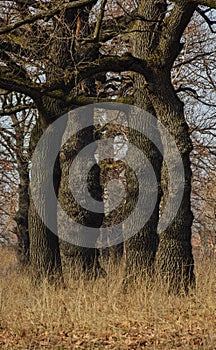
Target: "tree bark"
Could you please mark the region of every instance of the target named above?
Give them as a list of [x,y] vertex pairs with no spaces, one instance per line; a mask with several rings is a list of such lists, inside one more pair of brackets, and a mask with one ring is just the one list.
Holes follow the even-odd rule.
[[[62,18],[63,22],[59,23],[57,19],[53,18],[56,36],[50,47],[50,56],[54,64],[49,65],[46,70],[47,74],[47,78],[49,82],[60,80],[67,70],[75,70],[76,63],[81,60],[91,61],[91,54],[96,54],[98,57],[99,48],[90,50],[89,44],[81,48],[77,41],[78,38],[88,32],[88,22],[89,12],[94,3],[90,3],[88,7],[80,10],[66,10]],[[35,271],[47,273],[52,276],[57,271],[61,276],[61,263],[58,237],[54,233],[58,231],[57,218],[57,208],[56,203],[51,203],[44,197],[44,193],[41,193],[42,199],[49,203],[45,203],[43,216],[49,221],[50,217],[50,210],[47,206],[53,206],[53,232],[48,228],[37,214],[31,199],[30,204],[31,208],[29,221],[31,234],[31,260]],[[54,179],[55,191],[63,208],[69,212],[71,216],[77,218],[82,217],[80,208],[76,206],[74,201],[61,196],[62,190],[65,186],[64,192],[69,191],[67,181],[69,166],[69,161],[67,158],[66,162],[62,161],[56,162],[54,169],[55,174]],[[42,95],[35,101],[40,113],[40,120],[43,131],[66,111],[64,101]],[[44,162],[49,162],[49,152],[53,152],[45,142],[43,151],[44,157],[41,164],[38,158],[38,168],[36,172],[40,178],[46,192],[49,188],[53,169],[45,166]],[[84,270],[94,270],[96,265],[96,271],[100,270],[98,258],[98,251],[94,249],[78,249],[75,254],[81,256],[81,261]],[[71,143],[69,153],[74,154],[79,151],[82,143],[81,137],[85,137],[85,135],[80,134],[76,141]],[[71,90],[77,88],[75,81],[74,86],[67,87],[67,82],[64,82],[62,89],[65,97],[71,94]],[[94,215],[93,221],[97,229],[100,225],[100,216]],[[84,16],[79,32],[73,38],[73,33],[77,32],[78,19]],[[86,224],[92,225],[90,215],[84,215]],[[93,191],[97,191],[93,189],[93,182],[90,175],[89,185]],[[61,146],[60,134],[55,141],[59,143],[59,151]],[[55,138],[57,130],[51,128],[50,131]],[[93,130],[87,134],[92,140],[93,134]],[[40,188],[34,190],[40,191]]]
[[[192,145],[188,130],[188,126],[185,119],[183,104],[177,96],[171,83],[169,72],[162,71],[158,71],[154,73],[157,80],[157,85],[151,93],[151,100],[157,114],[158,118],[174,138],[183,162],[184,172],[184,188],[183,197],[176,215],[174,219],[164,231],[160,233],[160,241],[157,253],[157,265],[162,277],[169,285],[169,289],[178,292],[182,286],[187,291],[190,285],[193,285],[195,280],[194,273],[194,262],[192,253],[191,236],[191,229],[193,218],[190,199],[191,193],[191,178],[192,174],[190,166],[190,153],[192,149]],[[166,199],[170,196],[178,196],[178,188],[171,191],[168,185],[168,177],[167,168],[164,168],[162,182],[162,186],[164,193],[165,202],[162,206],[166,205]],[[168,155],[172,156],[172,146],[163,136],[162,143],[163,141],[164,151]],[[173,159],[172,169],[174,173],[173,177],[178,178],[178,174],[179,165],[177,160]],[[175,210],[171,205],[170,211]]]
[[[143,228],[133,237],[126,241],[126,276],[131,276],[142,273],[152,274],[154,262],[159,240],[157,232],[157,228],[159,217],[159,207],[161,195],[160,182],[162,160],[162,156],[156,146],[146,137],[136,130],[140,125],[134,125],[129,123],[129,134],[128,136],[129,142],[136,146],[148,158],[154,169],[158,185],[157,201],[153,212],[150,218]],[[157,46],[158,40],[160,33],[160,22],[164,15],[161,9],[157,5],[157,1],[152,1],[139,2],[138,14],[144,16],[153,22],[146,22],[138,19],[133,29],[137,32],[132,36],[132,50],[133,56],[143,59],[147,59],[153,52]],[[156,114],[150,99],[148,89],[146,89],[146,81],[143,75],[136,73],[134,75],[134,105],[155,116]],[[142,199],[145,202],[144,194],[139,192],[133,172],[128,167],[126,171],[127,185],[127,197],[126,212],[132,211],[139,195]],[[146,186],[148,187],[149,179],[145,177]],[[143,169],[139,169],[140,172],[144,172],[145,164],[142,164]],[[148,126],[143,119],[143,125]],[[159,138],[159,130],[158,135]]]
[[[88,198],[82,197],[80,203],[77,202],[76,196],[82,187],[86,185],[83,181],[82,174],[87,166],[91,169],[88,174],[88,181],[87,186],[91,196],[96,200],[102,202],[102,189],[100,183],[100,168],[95,162],[94,154],[96,147],[89,152],[81,154],[82,149],[90,144],[94,141],[94,125],[93,112],[88,114],[88,120],[92,126],[84,127],[82,114],[80,111],[76,112],[72,111],[73,119],[69,118],[67,128],[64,137],[65,142],[62,148],[60,156],[61,168],[62,176],[59,191],[59,202],[62,208],[67,214],[71,218],[76,222],[80,224],[79,226],[73,225],[69,226],[65,224],[63,217],[59,216],[59,226],[64,235],[61,235],[61,243],[62,253],[68,257],[72,265],[81,265],[83,272],[87,278],[105,276],[105,272],[100,265],[99,260],[99,250],[92,247],[95,245],[100,233],[99,229],[103,223],[104,213],[95,213],[93,207],[89,210],[85,209],[85,206],[88,205]],[[84,230],[88,236],[92,234],[88,232],[88,228],[94,228],[94,233],[90,238],[91,246],[84,246],[85,241],[81,239]],[[76,135],[70,137],[70,132],[74,127],[80,130]],[[73,179],[71,179],[69,171],[72,166],[73,170]],[[70,184],[71,180],[73,181],[73,191],[71,191]],[[74,161],[77,156],[78,161],[75,163]]]
[[[49,157],[52,151],[48,142],[45,139],[40,152],[36,151],[34,153],[34,164],[31,165],[34,167],[34,172],[32,175],[30,191],[30,199],[29,214],[28,218],[29,222],[30,248],[30,256],[32,276],[34,281],[37,282],[41,281],[45,276],[51,282],[58,281],[62,281],[62,271],[58,236],[56,235],[57,229],[57,200],[53,203],[49,201],[49,190],[51,191],[52,182],[57,195],[60,179],[59,161],[57,160],[53,169],[49,162]],[[33,151],[43,131],[41,125],[38,121],[31,135],[31,145]],[[59,149],[61,140],[60,131],[50,127],[49,134],[53,142],[59,143]],[[36,208],[32,196],[32,192],[34,192],[34,197],[41,201],[41,213]],[[46,221],[49,222],[51,221],[53,225],[53,231],[46,226]]]
[[15,217],[15,220],[17,224],[17,233],[18,241],[16,249],[18,263],[19,263],[21,267],[27,267],[30,262],[30,245],[28,225],[28,220],[29,198],[28,190],[29,188],[29,178],[28,161],[23,161],[17,158],[19,176],[20,180],[19,189],[19,199],[18,210]]
[[25,129],[23,123],[24,122],[19,123],[17,117],[16,113],[11,117],[13,122],[15,131],[15,137],[16,147],[15,149],[16,159],[19,177],[18,200],[18,209],[14,218],[16,222],[17,226],[16,230],[18,240],[16,248],[16,253],[18,262],[21,268],[29,267],[30,259],[30,245],[28,225],[29,193],[28,195],[29,183],[29,155],[30,157],[29,147],[27,150]]
[[[157,230],[159,215],[159,209],[161,194],[160,179],[161,173],[162,157],[160,152],[154,144],[143,135],[137,131],[138,125],[133,124],[129,125],[129,142],[137,147],[148,159],[153,167],[157,183],[157,199],[156,204],[150,218],[143,228],[132,237],[126,241],[125,245],[126,247],[126,276],[134,276],[142,274],[152,275],[154,268],[154,262],[159,240]],[[136,176],[140,177],[145,176],[145,185],[148,189],[152,180],[145,175],[145,168],[148,169],[148,165],[143,162],[139,159],[136,160],[140,166],[135,173],[128,166],[126,169],[126,178],[127,182],[126,189],[127,196],[124,215],[133,211],[133,209],[136,204],[138,196],[142,199],[143,203],[145,203],[145,195],[139,189]],[[148,97],[144,94],[138,97],[138,93],[136,93],[138,103],[136,104],[144,110],[150,111],[150,106],[148,106]],[[142,77],[136,77],[136,83],[143,81]],[[135,223],[131,222],[131,231]],[[124,223],[123,225],[123,235],[124,233]]]
[[[183,197],[178,210],[177,214],[174,219],[160,235],[160,241],[157,254],[156,265],[165,281],[169,283],[170,290],[178,291],[182,284],[186,291],[190,284],[194,283],[193,262],[191,243],[191,227],[193,219],[190,204],[191,180],[190,157],[190,152],[192,148],[187,125],[184,116],[183,105],[176,95],[171,82],[170,73],[173,62],[181,49],[180,39],[184,29],[191,17],[194,10],[192,5],[187,8],[181,7],[181,12],[177,6],[173,11],[173,15],[168,23],[168,29],[173,31],[167,31],[163,21],[166,11],[166,1],[159,2],[152,0],[140,1],[138,11],[140,15],[151,22],[141,21],[136,27],[134,55],[146,60],[148,67],[151,72],[148,76],[145,73],[146,83],[144,79],[141,86],[141,79],[137,90],[141,92],[144,88],[146,95],[141,99],[147,103],[146,109],[150,105],[150,110],[167,129],[173,136],[178,147],[183,163],[185,178]],[[162,185],[165,200],[171,195],[174,199],[179,189],[174,188],[171,194],[167,193],[168,185],[167,167],[163,167],[163,174]],[[155,153],[155,159],[152,155],[152,149],[148,148],[152,165],[156,159],[156,167],[158,171],[154,171],[158,182],[160,180],[161,160]],[[161,132],[162,142],[166,156],[173,153],[172,146]],[[158,221],[158,206],[160,198],[159,198],[155,209],[153,222],[154,232]],[[173,159],[173,165],[174,177],[178,178],[178,160]],[[144,241],[141,234],[140,241],[141,247]],[[142,139],[141,147],[146,143]],[[169,209],[174,210],[174,206]]]
[[[88,246],[83,246],[84,242],[80,241],[83,234],[83,226],[96,229],[91,238],[91,245],[94,246],[99,236],[99,229],[103,223],[104,214],[91,211],[83,208],[82,204],[88,204],[85,198],[82,199],[83,203],[78,203],[71,192],[69,184],[69,170],[72,165],[75,175],[73,180],[75,192],[79,192],[80,180],[80,176],[87,165],[93,165],[88,175],[88,189],[92,197],[96,200],[102,202],[102,189],[100,183],[100,168],[95,162],[94,151],[86,156],[84,155],[78,158],[78,162],[74,166],[74,160],[79,154],[82,149],[89,144],[94,141],[94,119],[93,112],[88,116],[91,122],[91,126],[87,128],[83,128],[82,121],[82,114],[79,112],[75,112],[76,118],[72,120],[73,125],[72,130],[75,124],[80,131],[74,136],[69,138],[63,148],[60,159],[62,176],[59,191],[59,202],[66,214],[81,225],[78,227],[74,225],[72,227],[64,226],[64,221],[59,216],[59,227],[64,227],[64,237],[60,237],[65,241],[61,241],[61,248],[63,255],[65,252],[73,265],[81,265],[82,271],[87,278],[102,276],[106,274],[100,265],[99,260],[99,250]],[[87,43],[85,46],[80,44],[79,40],[83,37],[90,35],[89,18],[90,11],[94,2],[77,12],[77,20],[75,34],[74,58],[76,62],[90,62],[99,56],[99,44]],[[88,96],[96,96],[95,78],[89,78],[81,83],[84,94]],[[66,14],[66,21],[72,22],[70,16],[74,16],[73,12]],[[77,243],[71,244],[70,239],[71,235]],[[70,117],[68,123],[68,129],[70,133]],[[69,59],[71,59],[71,52],[69,49]]]

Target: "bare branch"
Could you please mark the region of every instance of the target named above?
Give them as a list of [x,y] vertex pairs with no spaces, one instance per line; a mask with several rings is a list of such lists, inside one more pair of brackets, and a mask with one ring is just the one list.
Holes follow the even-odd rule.
[[196,11],[199,13],[208,25],[212,33],[216,33],[216,29],[215,31],[212,26],[216,24],[216,21],[214,21],[210,20],[208,16],[206,15],[206,11],[201,9],[200,7],[197,7]]
[[191,2],[185,1],[182,5],[182,1],[176,1],[174,8],[171,11],[169,15],[165,20],[159,45],[159,50],[162,54],[165,62],[164,62],[169,68],[172,67],[173,63],[178,55],[182,48],[180,41],[181,37],[193,14],[197,6]]
[[212,8],[216,9],[216,1],[214,0],[193,0],[191,1],[197,4],[197,5],[201,5]]
[[6,52],[2,51],[0,53],[0,57],[7,65],[13,72],[13,73],[21,78],[22,78],[26,79],[28,76],[27,71],[22,67],[15,62]]
[[16,29],[24,25],[33,23],[39,20],[43,20],[47,21],[52,17],[62,12],[63,10],[76,9],[82,8],[88,5],[94,4],[97,1],[93,0],[78,0],[71,2],[63,4],[62,4],[53,9],[42,11],[34,15],[28,17],[22,20],[16,21],[15,23],[3,26],[0,29],[0,35],[9,33],[15,29]]
[[104,16],[105,8],[107,1],[108,0],[102,0],[100,9],[100,13],[99,13],[97,22],[96,23],[94,34],[94,39],[97,41],[99,38],[100,31],[102,23]]
[[143,74],[148,78],[151,79],[151,71],[148,67],[147,61],[132,56],[130,53],[126,53],[120,57],[118,56],[106,56],[95,61],[87,64],[78,64],[76,68],[78,72],[79,81],[84,79],[95,75],[99,73],[111,71],[115,72],[130,71],[134,71],[138,73]]
[[209,51],[211,52],[206,52],[200,53],[190,58],[186,59],[185,60],[174,65],[173,68],[177,68],[190,63],[198,59],[198,58],[202,58],[210,55],[215,53],[215,51]]
[[22,93],[33,98],[34,98],[38,96],[39,98],[39,91],[36,84],[30,83],[32,82],[28,79],[22,79],[14,75],[13,71],[11,71],[8,67],[2,66],[0,66],[0,89],[3,89],[12,92],[14,91]]
[[0,112],[0,116],[3,116],[15,114],[17,113],[34,107],[34,105],[32,102],[31,104],[23,105],[24,104],[13,106],[6,106],[6,108],[1,111]]

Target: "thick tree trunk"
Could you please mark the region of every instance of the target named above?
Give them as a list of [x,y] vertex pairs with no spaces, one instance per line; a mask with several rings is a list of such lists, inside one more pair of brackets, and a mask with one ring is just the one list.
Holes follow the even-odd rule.
[[[152,112],[173,136],[178,147],[183,162],[183,166],[185,174],[185,180],[183,198],[180,204],[177,214],[172,222],[160,234],[160,241],[157,254],[157,266],[164,279],[169,282],[170,290],[178,291],[181,285],[186,289],[194,281],[193,266],[193,259],[191,245],[191,228],[193,217],[190,205],[191,179],[190,159],[189,157],[192,147],[188,132],[188,128],[184,116],[183,105],[176,95],[171,83],[170,70],[175,57],[174,53],[181,49],[180,40],[176,34],[176,40],[173,44],[173,52],[163,51],[162,44],[166,45],[166,41],[161,35],[161,29],[166,11],[166,1],[145,0],[139,2],[138,13],[151,22],[143,21],[138,22],[138,27],[133,28],[137,30],[134,51],[134,55],[147,60],[149,67],[152,71],[152,75],[148,80],[146,85],[143,79],[143,86],[139,85],[137,91],[144,90],[145,94],[144,99]],[[163,173],[162,186],[164,193],[164,200],[170,196],[174,198],[178,193],[178,189],[174,188],[172,193],[168,193],[168,187],[169,180],[166,167],[163,167]],[[162,135],[162,142],[166,155],[172,156],[173,152],[172,146],[166,138]],[[178,179],[178,159],[173,158],[173,163],[172,168],[174,173],[173,177]],[[154,230],[157,229],[156,223],[158,220],[158,201],[157,203],[153,219],[153,224]],[[157,159],[158,173],[155,172],[158,181],[160,181],[159,171],[161,164],[161,159],[154,155]],[[185,26],[192,14],[189,7],[188,17],[185,14]],[[172,26],[175,31],[180,22],[179,12],[176,21],[176,27]],[[167,33],[167,42],[172,37],[172,33]],[[141,235],[140,240],[140,245],[144,243]],[[154,161],[154,156],[152,156],[150,151],[150,159]],[[174,211],[175,206],[169,208],[171,212]],[[179,27],[179,34],[181,31],[181,27]]]
[[[55,82],[68,70],[75,70],[76,62],[85,59],[87,62],[91,60],[91,53],[99,55],[99,46],[97,49],[89,50],[91,43],[81,47],[77,40],[85,33],[88,33],[88,19],[90,10],[93,5],[92,3],[87,9],[82,9],[78,11],[70,10],[66,10],[62,18],[63,22],[61,23],[56,19],[54,19],[55,32],[56,36],[52,43],[49,56],[53,58],[54,65],[49,66],[47,73],[48,80]],[[66,161],[61,160],[61,182],[59,194],[59,201],[65,211],[69,212],[72,217],[79,218],[91,226],[93,220],[93,227],[99,228],[101,220],[100,216],[92,215],[95,216],[91,219],[89,214],[84,214],[84,219],[82,219],[82,211],[72,199],[67,200],[70,195],[69,185],[67,182],[70,163],[73,159],[74,154],[78,153],[82,144],[81,138],[86,136],[81,133],[80,137],[76,138],[76,141],[71,143],[69,150],[70,156],[66,155]],[[50,231],[45,228],[39,218],[37,225],[42,228],[38,230],[39,237],[35,236],[31,243],[31,248],[34,241],[34,255],[36,254],[35,262],[37,263],[37,252],[35,248],[39,245],[41,236],[42,241],[42,248],[45,255],[47,254],[43,248],[45,246],[48,252],[53,251],[50,261],[51,271],[57,268],[61,272],[58,240],[56,236],[54,237]],[[41,100],[36,102],[40,111],[43,130],[65,112],[65,107],[60,100],[49,98],[45,96],[41,96]],[[99,271],[98,251],[94,249],[76,249],[75,256],[79,253],[84,270],[95,270]],[[41,173],[42,181],[48,186],[49,177],[52,176],[52,169],[46,169],[46,173]],[[55,232],[64,225],[64,221],[61,225],[61,218],[59,218],[59,222],[54,229]],[[73,89],[72,87],[68,88],[64,87],[65,95],[70,94]],[[57,209],[55,205],[53,208],[53,216],[57,221]],[[56,193],[58,193],[58,188],[60,179],[56,177]],[[45,269],[48,269],[46,256],[44,255]],[[46,157],[51,150],[47,149]],[[92,182],[90,178],[90,187],[92,187]],[[53,241],[54,246],[50,245]],[[92,139],[92,130],[90,133]],[[46,152],[46,145],[44,145],[45,150]],[[35,213],[34,208],[32,213]],[[42,253],[39,247],[40,254]]]
[[[62,278],[62,269],[58,234],[57,219],[58,192],[61,176],[59,155],[54,167],[50,163],[50,157],[53,151],[51,144],[44,140],[42,153],[38,155],[34,153],[36,165],[35,170],[35,175],[34,190],[37,194],[38,200],[40,195],[43,206],[43,210],[39,216],[31,196],[30,197],[29,225],[30,239],[31,265],[35,278],[46,275],[52,281],[55,277]],[[48,81],[57,80],[62,75],[67,66],[71,65],[71,59],[69,51],[69,40],[65,40],[71,27],[75,25],[73,19],[76,14],[69,11],[65,11],[63,21],[68,24],[62,27],[56,18],[53,18],[56,36],[51,45],[49,54],[53,59],[54,64],[48,65],[46,73]],[[57,144],[60,151],[61,141],[65,127],[65,125],[61,126],[62,130],[58,130],[50,125],[58,119],[65,111],[65,107],[60,100],[42,95],[36,102],[40,115],[40,124],[41,128],[36,129],[31,141],[34,148],[43,132],[49,127],[49,137],[52,141],[54,146]],[[49,201],[49,190],[52,191],[52,178],[57,200]],[[46,222],[52,222],[52,231],[46,224]]]
[[35,283],[40,282],[43,278],[47,278],[51,283],[55,281],[62,281],[62,274],[60,254],[58,237],[50,230],[46,226],[36,210],[33,201],[30,195],[29,225],[30,239],[30,255],[32,276]]
[[[57,234],[57,198],[55,202],[49,201],[49,191],[52,192],[52,186],[54,186],[55,191],[57,194],[60,180],[60,170],[58,161],[55,162],[54,169],[51,165],[49,159],[52,152],[51,144],[44,140],[40,152],[35,151],[32,166],[34,171],[31,177],[30,198],[29,217],[28,215],[29,224],[30,246],[30,255],[32,275],[33,279],[38,282],[45,277],[51,282],[55,280],[62,281],[62,272],[59,246],[59,242]],[[42,133],[42,130],[38,121],[32,133],[31,140],[31,147],[34,149]],[[52,142],[59,144],[59,148],[60,150],[61,138],[61,130],[55,130],[54,127],[49,129],[49,136]],[[32,197],[33,192],[40,204],[36,211],[35,204]],[[46,222],[52,222],[53,230],[47,227]]]
[[[99,250],[94,248],[94,246],[100,234],[100,229],[105,214],[94,212],[94,206],[87,210],[85,207],[88,206],[88,197],[82,196],[80,203],[76,199],[80,189],[86,185],[85,180],[81,178],[87,166],[90,170],[88,174],[87,187],[90,194],[97,201],[102,202],[102,189],[100,185],[100,168],[95,162],[94,152],[96,151],[96,147],[91,150],[81,153],[82,149],[90,144],[94,141],[93,111],[88,114],[88,122],[92,125],[87,128],[83,127],[82,121],[86,116],[83,117],[81,112],[76,112],[72,111],[73,119],[69,118],[67,128],[64,137],[65,142],[60,155],[61,169],[62,174],[59,192],[59,202],[64,212],[79,225],[66,225],[64,218],[60,216],[58,224],[61,232],[61,249],[63,254],[66,255],[72,265],[81,265],[83,273],[88,277],[105,276],[105,272],[101,267],[99,261]],[[71,137],[70,131],[76,129],[81,130],[75,135]],[[73,169],[73,177],[71,180],[70,169]],[[73,191],[70,187],[70,181],[73,181]],[[93,229],[93,235],[89,230]]]
[[[160,182],[162,159],[160,152],[154,144],[144,135],[136,131],[140,126],[129,122],[129,142],[137,147],[149,160],[153,167],[158,185],[157,201],[153,212],[150,218],[143,228],[133,237],[126,241],[126,276],[132,276],[141,272],[147,273],[152,273],[154,262],[159,240],[157,232],[157,228],[159,217],[159,207],[161,195]],[[147,59],[152,53],[157,45],[158,38],[160,34],[160,20],[164,15],[162,10],[160,10],[156,1],[139,2],[138,13],[153,22],[146,22],[139,19],[135,26],[136,33],[133,35],[132,40],[133,56],[143,59]],[[144,77],[138,74],[134,74],[134,105],[142,109],[144,118],[145,111],[155,116],[155,111],[149,97],[148,89],[146,89],[146,82]],[[144,194],[139,192],[135,177],[132,171],[128,168],[126,172],[128,197],[127,195],[126,211],[131,213],[139,195],[145,203]],[[145,164],[140,164],[140,169],[137,171],[145,174]],[[148,131],[151,127],[143,120],[142,130],[145,125]],[[149,187],[149,179],[145,177],[146,187]]]
[[[136,131],[140,126],[133,124],[129,125],[129,142],[137,147],[146,156],[153,167],[157,183],[157,189],[152,189],[152,191],[157,191],[157,198],[155,206],[151,215],[148,221],[141,230],[132,237],[126,241],[125,245],[126,249],[126,276],[133,276],[143,274],[152,274],[153,270],[155,257],[159,241],[157,229],[159,218],[159,208],[161,195],[160,180],[162,157],[158,149],[148,138]],[[126,189],[127,195],[124,215],[133,211],[135,205],[139,196],[143,202],[143,211],[144,209],[144,204],[146,200],[145,195],[139,188],[137,181],[137,177],[139,178],[144,176],[146,188],[151,188],[152,179],[146,175],[149,169],[149,165],[138,158],[137,161],[140,165],[137,169],[136,174],[130,168],[126,168],[126,176],[127,184]],[[142,106],[144,110],[149,109],[147,104],[148,98],[144,94],[138,97],[136,93],[138,100],[137,105]],[[141,77],[137,77],[136,83],[143,80]],[[131,230],[133,230],[134,223],[131,221]],[[142,220],[142,218],[136,218],[136,220]],[[123,225],[123,235],[124,233],[124,223]]]
[[[188,127],[184,115],[183,104],[177,96],[172,86],[169,75],[165,72],[156,71],[157,85],[151,95],[151,99],[157,114],[158,118],[174,138],[183,162],[184,172],[184,188],[183,197],[176,215],[174,219],[163,232],[160,233],[160,241],[157,254],[157,265],[161,275],[169,284],[170,290],[179,291],[182,285],[187,291],[190,285],[194,283],[195,278],[193,273],[194,265],[191,242],[191,228],[193,219],[193,215],[191,209],[190,197],[191,193],[191,182],[190,153],[192,149],[192,144],[189,136]],[[178,189],[175,188],[171,191],[168,185],[168,177],[167,168],[163,168],[162,186],[164,193],[164,199],[163,208],[169,195],[178,200]],[[172,146],[166,138],[162,137],[164,152],[171,157],[173,153]],[[177,179],[179,176],[179,165],[177,159],[172,158],[172,165],[173,177]],[[169,211],[175,210],[171,204]]]

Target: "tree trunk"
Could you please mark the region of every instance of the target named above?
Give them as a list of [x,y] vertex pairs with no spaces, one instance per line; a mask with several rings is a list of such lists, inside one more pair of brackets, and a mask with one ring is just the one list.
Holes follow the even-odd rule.
[[[132,276],[141,272],[152,274],[154,262],[159,240],[157,232],[157,228],[159,217],[159,207],[161,195],[160,182],[162,159],[161,153],[153,143],[146,137],[135,130],[139,130],[139,126],[129,122],[129,142],[137,147],[149,160],[153,167],[158,186],[157,202],[150,218],[143,228],[133,237],[126,241],[126,276]],[[134,56],[143,59],[147,59],[152,53],[157,45],[158,38],[160,33],[160,21],[164,15],[162,9],[159,8],[157,2],[152,0],[139,3],[138,13],[153,22],[146,22],[142,20],[137,20],[135,27],[133,28],[136,32],[132,38],[132,52]],[[142,109],[144,114],[145,110],[155,116],[155,111],[150,99],[148,89],[146,89],[146,82],[144,77],[139,74],[134,74],[134,105]],[[128,167],[126,171],[127,185],[127,198],[126,211],[131,213],[139,195],[145,203],[144,194],[139,192],[133,172]],[[140,168],[137,172],[144,172],[145,164],[140,164]],[[150,179],[145,178],[146,186],[148,186]],[[147,123],[143,119],[143,124],[149,129]]]
[[[154,268],[154,261],[159,241],[157,229],[159,218],[159,208],[161,195],[160,180],[162,157],[156,146],[146,137],[136,130],[140,127],[134,123],[129,125],[129,142],[137,147],[146,156],[153,167],[157,183],[157,189],[152,188],[152,191],[157,191],[157,198],[155,206],[151,215],[148,221],[141,230],[132,237],[126,241],[125,245],[126,247],[126,276],[131,277],[142,274],[152,275]],[[127,195],[124,215],[133,211],[135,205],[139,196],[143,203],[143,211],[147,204],[145,195],[139,188],[137,181],[137,177],[140,178],[144,176],[145,180],[145,187],[151,189],[152,180],[147,174],[149,169],[149,165],[138,157],[137,161],[138,166],[135,174],[133,170],[128,167],[126,169],[126,176],[127,182],[126,191]],[[147,104],[148,98],[145,98],[145,93],[142,97],[137,94],[139,107],[143,106],[143,110],[149,109]],[[143,80],[141,77],[137,77],[136,83]],[[131,222],[131,231],[133,228],[135,222]],[[142,220],[141,216],[140,218],[136,218],[136,220]],[[133,153],[132,155],[133,159],[135,156]],[[123,233],[124,231],[124,222],[123,224]]]
[[28,192],[29,186],[29,178],[28,161],[23,161],[17,158],[19,177],[20,177],[19,192],[19,199],[18,210],[16,214],[15,218],[17,225],[17,233],[18,241],[16,249],[17,259],[21,267],[25,267],[29,265],[30,261],[30,244],[28,226],[28,220],[29,198]]
[[[189,135],[188,126],[184,117],[183,103],[179,99],[176,94],[171,83],[170,77],[167,72],[157,71],[155,77],[157,84],[151,94],[151,100],[157,114],[158,118],[174,138],[180,154],[183,163],[184,173],[184,182],[183,197],[179,204],[179,208],[175,217],[171,223],[160,234],[160,241],[157,254],[157,265],[161,275],[169,285],[170,290],[178,292],[182,285],[186,291],[190,285],[194,283],[195,279],[193,271],[194,267],[194,262],[192,253],[191,238],[191,228],[193,219],[193,215],[191,209],[190,197],[191,193],[191,182],[190,153],[192,149],[192,144]],[[179,167],[178,160],[173,157],[173,151],[171,143],[167,139],[162,136],[162,140],[165,154],[172,158],[172,172],[173,180],[178,179],[179,175]],[[174,187],[172,190],[167,185],[169,176],[167,166],[163,171],[162,186],[164,193],[165,202],[162,207],[165,207],[168,196],[173,197],[177,202],[179,189]],[[169,209],[169,213],[173,212],[176,203],[172,203]]]
[[40,282],[43,278],[47,278],[51,283],[55,281],[62,281],[62,274],[60,254],[58,237],[50,230],[46,226],[36,210],[33,202],[31,196],[30,197],[29,221],[30,243],[30,255],[32,276],[35,283]]
[[[105,276],[105,272],[101,267],[99,261],[99,250],[94,248],[99,237],[104,215],[103,213],[97,213],[92,206],[90,210],[85,209],[88,204],[88,199],[84,194],[79,203],[76,198],[80,190],[86,185],[85,180],[81,178],[87,166],[90,169],[87,180],[87,187],[90,194],[97,201],[102,202],[102,189],[100,183],[100,167],[95,163],[95,159],[94,155],[96,147],[89,151],[81,153],[82,149],[90,144],[94,141],[93,110],[88,115],[88,122],[90,126],[86,128],[83,124],[83,119],[85,119],[80,111],[76,112],[72,111],[73,120],[69,115],[68,125],[64,137],[65,142],[62,148],[60,156],[61,168],[62,176],[59,191],[59,202],[64,212],[74,221],[80,225],[70,224],[72,225],[65,224],[64,218],[60,215],[58,224],[60,232],[62,253],[68,257],[72,265],[81,265],[83,273],[88,277]],[[76,129],[81,131],[71,137],[71,131]],[[73,169],[73,177],[71,180],[70,169]],[[73,181],[73,191],[70,187],[70,181]],[[93,228],[93,233],[89,231]]]
[[[65,107],[61,101],[41,94],[40,98],[37,98],[35,102],[39,111],[40,116],[40,120],[33,131],[31,139],[31,146],[34,153],[34,177],[31,181],[29,219],[30,249],[31,266],[34,279],[37,280],[47,276],[50,281],[57,279],[62,279],[62,271],[57,224],[57,199],[49,201],[49,190],[51,194],[53,186],[57,197],[61,174],[59,159],[55,162],[54,168],[50,161],[53,152],[52,145],[58,145],[60,151],[61,143],[61,139],[66,125],[62,125],[62,130],[56,130],[56,127],[50,125],[66,111]],[[74,14],[69,11],[65,11],[63,20],[67,21],[68,26],[61,26],[58,22],[56,18],[53,19],[56,36],[51,45],[49,54],[52,58],[53,64],[46,66],[46,78],[50,81],[58,80],[58,77],[62,75],[67,66],[71,61],[68,45],[69,41],[65,39],[69,28],[74,26],[73,22]],[[41,146],[40,152],[36,153],[34,150],[41,135],[50,126],[48,136],[51,142],[50,144],[46,138]],[[37,202],[41,202],[41,208],[36,208],[31,194],[37,197]],[[52,229],[46,225],[51,222]]]
[[[37,282],[46,276],[51,283],[55,280],[62,280],[62,272],[59,246],[59,242],[57,234],[57,201],[49,201],[49,191],[52,192],[52,186],[54,186],[55,192],[57,195],[59,186],[60,176],[59,163],[57,160],[53,169],[50,160],[52,153],[52,142],[60,146],[61,138],[61,130],[57,130],[52,126],[49,130],[49,138],[53,141],[49,143],[46,138],[41,145],[40,151],[36,150],[32,161],[32,165],[33,171],[31,175],[30,200],[29,217],[30,253],[31,267],[33,279]],[[42,130],[38,121],[31,135],[31,147],[34,149],[42,133]],[[33,193],[39,204],[36,209],[32,196]],[[47,221],[52,223],[53,230],[46,226]]]

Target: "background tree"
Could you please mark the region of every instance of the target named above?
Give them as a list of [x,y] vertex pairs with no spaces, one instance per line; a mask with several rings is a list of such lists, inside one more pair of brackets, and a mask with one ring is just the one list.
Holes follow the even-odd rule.
[[3,154],[4,152],[4,147],[0,146],[1,152],[1,158],[0,163],[1,167],[0,184],[1,199],[0,214],[0,245],[12,243],[14,242],[15,224],[13,219],[13,215],[15,214],[17,202],[16,200],[16,196],[17,184],[11,181],[11,175],[14,171],[13,165],[8,159],[8,155],[6,152],[6,159]]
[[[214,142],[216,130],[215,107],[215,79],[213,74],[215,65],[215,54],[213,46],[214,38],[215,18],[215,11],[209,9],[205,9],[198,8],[184,34],[183,40],[185,44],[181,54],[177,59],[172,72],[172,77],[174,85],[176,89],[185,103],[185,114],[189,125],[189,129],[193,145],[193,149],[191,153],[191,158],[193,175],[192,182],[192,206],[194,217],[193,227],[192,228],[194,237],[201,237],[201,245],[205,246],[204,251],[208,250],[207,242],[214,242],[214,206],[212,200],[214,195],[210,193],[209,188],[213,187],[215,176],[215,142]],[[212,207],[205,212],[205,208]]]
[[30,135],[36,120],[35,111],[32,102],[27,98],[18,93],[8,93],[6,91],[2,98],[1,105],[2,105],[0,134],[1,140],[1,145],[3,149],[1,154],[2,160],[6,158],[8,162],[10,162],[13,168],[8,172],[7,179],[7,186],[13,190],[11,200],[15,203],[14,212],[12,213],[12,220],[15,220],[16,224],[16,229],[14,226],[14,232],[17,236],[17,257],[20,264],[24,266],[29,264],[30,245],[28,229],[28,220],[29,198],[28,192],[29,184],[29,164],[31,156],[30,144]]

